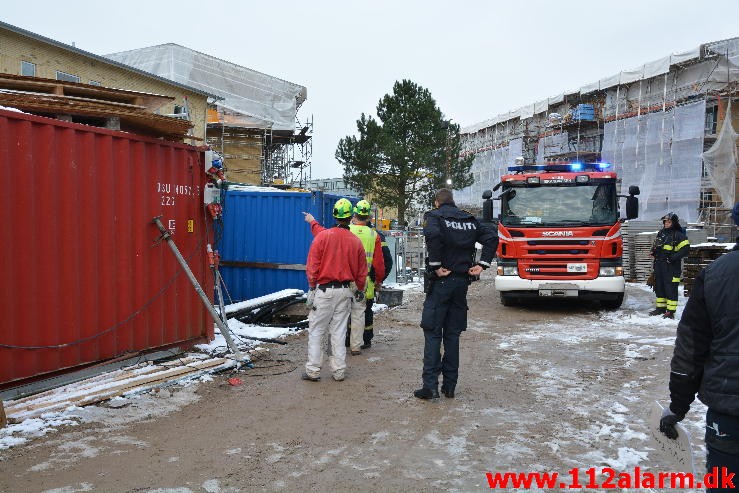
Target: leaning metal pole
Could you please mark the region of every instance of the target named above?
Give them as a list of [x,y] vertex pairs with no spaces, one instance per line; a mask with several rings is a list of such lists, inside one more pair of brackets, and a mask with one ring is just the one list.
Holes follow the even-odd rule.
[[171,237],[170,231],[165,228],[160,220],[160,216],[156,216],[152,221],[159,229],[170,248],[185,272],[191,283],[200,297],[203,303],[217,325],[220,331],[234,355],[237,362],[250,366],[251,362],[248,357],[241,352],[231,337],[229,330],[225,323],[219,316],[213,307],[209,299],[193,274],[187,263],[179,251]]

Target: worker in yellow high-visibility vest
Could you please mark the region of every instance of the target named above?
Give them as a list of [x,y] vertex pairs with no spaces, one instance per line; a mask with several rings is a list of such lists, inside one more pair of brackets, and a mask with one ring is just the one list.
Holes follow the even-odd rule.
[[[385,266],[382,245],[380,236],[372,227],[368,226],[371,210],[371,204],[365,200],[360,200],[353,209],[353,216],[349,228],[360,240],[364,248],[368,266],[367,282],[364,296],[355,296],[352,302],[350,321],[350,331],[347,335],[348,343],[352,356],[361,354],[362,346],[369,347],[371,343],[364,343],[364,333],[366,325],[366,312],[370,312],[374,299],[376,288],[380,286],[385,276]],[[310,213],[304,213],[306,222],[311,225],[311,233],[315,236],[325,229]],[[371,331],[372,323],[370,318],[369,327]]]

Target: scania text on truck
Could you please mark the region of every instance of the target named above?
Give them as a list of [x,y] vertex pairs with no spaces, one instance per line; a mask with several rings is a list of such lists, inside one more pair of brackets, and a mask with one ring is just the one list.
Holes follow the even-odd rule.
[[[616,309],[623,303],[625,287],[622,264],[623,247],[616,172],[609,171],[610,163],[567,163],[552,165],[520,165],[507,168],[512,173],[503,176],[493,190],[503,189],[497,199],[501,201],[497,225],[500,242],[497,253],[498,262],[495,286],[503,304],[507,306],[526,298],[549,298],[554,297],[598,300],[605,309]],[[626,219],[637,218],[639,188],[631,185],[626,201]],[[484,193],[483,218],[492,219],[492,191],[488,190]]]

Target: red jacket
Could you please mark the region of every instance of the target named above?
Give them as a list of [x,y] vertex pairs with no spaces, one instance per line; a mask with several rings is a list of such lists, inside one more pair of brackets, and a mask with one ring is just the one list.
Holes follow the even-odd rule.
[[[374,267],[375,275],[375,284],[380,284],[384,280],[385,274],[385,265],[382,247],[382,241],[379,234],[376,234],[375,245],[372,262],[372,266]],[[327,229],[315,220],[313,220],[310,224],[312,234],[315,237],[321,232]]]
[[335,227],[326,229],[316,234],[309,250],[306,269],[309,287],[313,288],[320,284],[324,284],[334,281],[355,281],[358,290],[364,291],[366,286],[367,266],[365,252],[361,242],[348,228]]

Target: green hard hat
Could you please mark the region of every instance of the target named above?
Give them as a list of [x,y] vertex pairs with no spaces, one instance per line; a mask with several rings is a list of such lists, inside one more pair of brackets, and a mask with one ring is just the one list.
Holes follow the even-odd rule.
[[352,205],[350,201],[344,198],[337,200],[334,206],[333,211],[333,216],[338,219],[349,218],[352,214]]
[[356,205],[353,210],[355,214],[363,216],[368,216],[371,212],[371,206],[369,202],[365,200],[360,200]]

